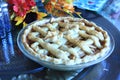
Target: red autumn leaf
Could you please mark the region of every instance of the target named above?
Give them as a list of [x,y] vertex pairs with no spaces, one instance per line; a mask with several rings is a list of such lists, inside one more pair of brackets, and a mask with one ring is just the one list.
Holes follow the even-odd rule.
[[32,7],[36,5],[34,1],[35,0],[8,0],[8,3],[12,5],[13,10],[16,14],[18,16],[22,16],[26,15],[26,12],[32,8]]
[[37,4],[33,1],[35,0],[25,0],[27,1],[29,6],[32,7],[36,5]]

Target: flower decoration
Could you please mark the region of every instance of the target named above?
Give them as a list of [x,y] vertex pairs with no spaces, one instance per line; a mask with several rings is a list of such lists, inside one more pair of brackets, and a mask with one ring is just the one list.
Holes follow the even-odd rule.
[[[44,4],[45,8],[48,12],[49,13],[55,16],[65,16],[69,14],[69,15],[74,16],[71,14],[76,13],[78,15],[80,15],[80,12],[75,12],[74,6],[73,5],[73,1],[75,0],[42,0],[43,4]],[[66,15],[66,13],[67,13],[67,14]]]
[[20,25],[19,24],[23,23],[23,26],[25,26],[29,23],[35,20],[41,19],[47,15],[47,14],[42,12],[38,12],[38,10],[36,6],[36,4],[34,0],[8,0],[8,2],[10,6],[11,20],[17,21],[16,22],[15,26],[16,25]]

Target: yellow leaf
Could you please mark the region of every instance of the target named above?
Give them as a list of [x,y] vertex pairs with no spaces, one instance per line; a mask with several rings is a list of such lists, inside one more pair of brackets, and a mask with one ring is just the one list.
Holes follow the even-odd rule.
[[42,12],[37,12],[37,18],[38,20],[43,18],[43,17],[47,16],[47,14]]
[[66,2],[70,4],[73,3],[73,0],[65,0]]
[[16,18],[15,16],[15,21],[17,21],[15,25],[18,25],[23,22],[23,21],[25,17],[23,17],[17,16]]
[[52,5],[55,6],[56,2],[51,2]]
[[81,12],[73,12],[79,16],[79,18],[84,18],[81,16]]
[[10,17],[11,20],[13,20],[15,16],[15,13],[12,13]]
[[23,22],[23,27],[26,27],[27,25],[27,23]]
[[80,12],[74,12],[79,15],[82,13]]

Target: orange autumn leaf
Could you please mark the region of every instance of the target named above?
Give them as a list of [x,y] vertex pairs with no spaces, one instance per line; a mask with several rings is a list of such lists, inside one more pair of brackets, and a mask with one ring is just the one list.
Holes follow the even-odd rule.
[[51,13],[52,11],[52,6],[50,2],[48,2],[46,6],[45,4],[45,9],[49,12]]
[[45,8],[48,12],[49,13],[56,14],[54,15],[59,14],[60,10],[62,15],[63,12],[63,14],[68,13],[73,13],[74,12],[74,8],[72,2],[74,1],[72,0],[49,0],[47,4],[46,3]]
[[51,13],[55,16],[67,16],[66,12],[61,11],[57,10],[56,10]]
[[37,19],[41,19],[46,16],[48,15],[46,13],[38,12],[37,13]]

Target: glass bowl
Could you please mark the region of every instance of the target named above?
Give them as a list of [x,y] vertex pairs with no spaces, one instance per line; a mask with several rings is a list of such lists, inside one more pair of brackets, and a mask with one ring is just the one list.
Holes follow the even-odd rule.
[[106,53],[105,55],[97,59],[86,63],[82,63],[74,65],[69,65],[59,64],[55,64],[51,62],[44,61],[39,58],[36,57],[28,51],[27,51],[22,42],[22,37],[24,30],[28,27],[29,27],[29,25],[30,25],[36,22],[36,21],[32,23],[27,26],[20,31],[17,38],[17,42],[18,46],[24,55],[31,59],[32,60],[47,68],[56,70],[67,71],[78,70],[83,69],[96,64],[99,63],[104,60],[110,56],[114,49],[115,43],[114,38],[113,38],[111,33],[105,29],[108,33],[108,34],[110,37],[110,48]]

